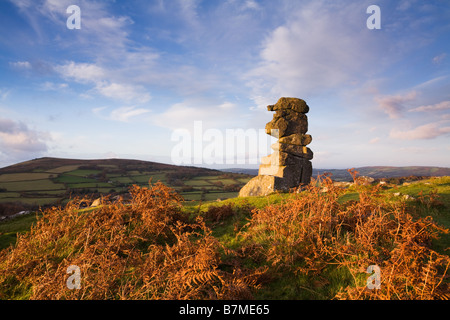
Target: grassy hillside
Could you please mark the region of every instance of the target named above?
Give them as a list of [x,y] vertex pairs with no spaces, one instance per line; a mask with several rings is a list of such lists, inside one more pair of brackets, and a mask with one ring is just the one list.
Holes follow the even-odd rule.
[[[450,177],[435,178],[403,184],[387,184],[366,185],[356,178],[356,183],[347,187],[338,187],[326,176],[300,193],[276,194],[265,197],[236,198],[199,204],[183,202],[173,190],[159,183],[149,188],[133,187],[131,202],[104,203],[96,208],[82,209],[76,200],[65,207],[49,209],[38,215],[22,217],[0,224],[0,240],[3,246],[12,245],[0,252],[0,299],[301,299],[449,299],[448,277],[450,236],[446,229],[450,228]],[[81,290],[69,290],[66,285],[68,277],[66,270],[71,264],[81,268]],[[379,290],[368,290],[366,268],[377,264],[381,269],[381,286]],[[21,233],[16,242],[14,235]]]
[[[450,168],[443,167],[421,166],[408,166],[404,167],[382,166],[369,166],[365,167],[360,167],[355,169],[362,175],[378,179],[400,178],[404,178],[412,176],[421,177],[444,176],[450,176]],[[334,181],[352,181],[352,177],[349,173],[347,169],[327,169],[313,168],[313,176],[316,177],[325,173],[331,173]],[[258,169],[233,168],[231,169],[224,169],[223,171],[227,172],[242,173],[252,175],[258,175]]]
[[61,203],[67,203],[68,199],[77,196],[99,197],[104,194],[114,196],[128,193],[128,188],[132,185],[147,186],[150,179],[154,182],[160,181],[173,188],[188,200],[210,200],[223,199],[236,196],[240,188],[251,178],[247,175],[228,173],[202,168],[177,166],[145,161],[117,159],[91,160],[84,160],[49,158],[40,158],[0,169],[0,203],[20,203],[24,205],[39,206]]

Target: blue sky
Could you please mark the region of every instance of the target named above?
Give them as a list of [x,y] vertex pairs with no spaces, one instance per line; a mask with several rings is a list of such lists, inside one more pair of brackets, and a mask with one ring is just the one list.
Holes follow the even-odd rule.
[[[308,133],[314,138],[309,146],[314,153],[313,166],[317,168],[345,168],[372,165],[411,165],[450,166],[450,4],[447,0],[421,1],[357,1],[169,0],[163,1],[1,0],[0,8],[0,167],[42,156],[91,159],[98,158],[127,158],[172,163],[171,152],[178,143],[171,138],[175,130],[185,129],[192,134],[195,121],[201,121],[203,128],[224,132],[228,129],[259,130],[273,117],[265,108],[283,96],[303,98],[310,105]],[[366,25],[368,6],[377,4],[381,11],[381,29],[369,30]],[[81,29],[68,30],[66,24],[69,15],[66,10],[72,4],[81,8]],[[241,164],[205,164],[209,167],[245,167]],[[259,151],[258,157],[270,154],[269,149]]]

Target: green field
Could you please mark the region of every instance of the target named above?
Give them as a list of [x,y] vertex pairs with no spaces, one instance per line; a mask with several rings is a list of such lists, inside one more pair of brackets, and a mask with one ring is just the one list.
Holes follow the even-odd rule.
[[131,184],[135,182],[134,180],[129,177],[115,176],[111,176],[113,177],[109,177],[109,180],[120,183]]
[[[290,200],[308,196],[308,190],[300,194],[278,193],[263,197],[236,198],[237,193],[217,192],[186,192],[181,211],[193,223],[196,216],[201,216],[222,248],[220,252],[222,264],[214,267],[226,271],[238,266],[246,270],[268,269],[266,276],[263,280],[261,287],[253,292],[253,299],[333,299],[337,293],[345,288],[363,284],[367,275],[363,272],[355,275],[350,273],[345,266],[338,267],[336,261],[328,261],[328,265],[305,272],[308,266],[307,262],[313,264],[316,251],[315,247],[305,247],[300,244],[305,239],[289,238],[291,232],[299,232],[295,227],[301,226],[301,220],[295,221],[280,217],[273,223],[279,223],[281,227],[286,224],[293,228],[285,230],[279,229],[286,234],[267,232],[263,232],[264,228],[270,229],[270,225],[258,224],[249,227],[248,223],[254,218],[254,214],[265,210],[265,218],[271,218],[277,208],[289,208]],[[428,217],[444,228],[450,228],[450,177],[444,177],[424,180],[402,185],[388,184],[372,194],[367,208],[376,210],[377,206],[389,213],[391,206],[395,204],[395,208],[404,208],[410,214],[413,221]],[[343,190],[336,203],[328,207],[335,199],[325,191],[311,196],[321,202],[328,211],[338,209],[345,212],[360,201],[360,193],[367,195],[366,190],[374,190],[375,186],[361,187],[351,186]],[[32,214],[0,223],[0,249],[8,247],[16,242],[17,234],[26,234],[37,217]],[[450,234],[441,233],[439,238],[431,239],[429,246],[438,253],[449,256]],[[357,251],[349,251],[348,266],[357,258],[364,260]],[[62,256],[51,256],[56,261],[61,261],[76,251],[62,251]],[[376,256],[380,264],[390,257],[380,249]],[[277,253],[282,253],[291,258],[284,261],[270,260]],[[226,249],[238,253],[232,258],[227,258]],[[309,261],[303,256],[303,252],[312,252],[313,256]],[[224,216],[215,215],[215,208],[229,214]],[[322,231],[318,232],[328,240],[326,231]],[[314,227],[313,220],[309,220],[310,224],[306,229]],[[142,246],[142,255],[147,252],[146,246]],[[374,243],[382,242],[384,238],[375,239]],[[308,210],[313,208],[316,202],[311,202]],[[161,237],[159,247],[166,240]],[[89,213],[95,213],[96,209],[89,209]],[[375,238],[376,234],[363,234]],[[399,272],[406,268],[399,265]],[[396,230],[398,224],[394,224],[392,230]],[[14,296],[10,291],[0,290]],[[217,202],[217,198],[228,199]],[[443,272],[444,268],[432,272]],[[314,239],[307,239],[319,245]],[[413,289],[412,284],[405,291]],[[448,284],[448,276],[443,281]],[[417,228],[418,235],[423,231]],[[63,238],[61,245],[66,245]],[[407,228],[401,232],[409,232]],[[379,252],[386,256],[378,256]],[[317,260],[320,255],[317,250]],[[349,219],[348,226],[352,223]]]
[[79,165],[67,165],[63,166],[60,166],[55,168],[49,169],[48,168],[47,172],[52,173],[61,173],[70,172],[78,169],[79,167]]
[[78,169],[76,170],[70,171],[70,175],[81,177],[86,177],[90,175],[94,175],[98,174],[102,172],[101,170],[86,170]]

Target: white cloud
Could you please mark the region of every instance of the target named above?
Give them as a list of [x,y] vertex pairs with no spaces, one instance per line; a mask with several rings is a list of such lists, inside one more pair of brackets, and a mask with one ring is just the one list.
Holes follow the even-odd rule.
[[403,94],[393,95],[379,96],[374,98],[378,104],[379,108],[389,115],[390,118],[395,119],[401,117],[402,113],[405,108],[405,103],[412,101],[416,99],[417,93],[416,91],[411,91]]
[[129,122],[130,118],[142,115],[147,113],[151,111],[146,109],[141,108],[131,107],[122,107],[112,111],[110,115],[110,119],[112,120],[124,122]]
[[411,112],[417,112],[436,111],[450,109],[450,101],[443,101],[437,104],[420,106],[419,107],[409,110]]
[[438,55],[434,57],[433,56],[432,62],[435,64],[441,64],[442,62],[446,57],[446,53],[441,53],[443,54]]
[[146,92],[146,90],[141,86],[113,83],[102,83],[97,84],[96,88],[98,92],[106,97],[123,101],[127,101],[130,102],[135,101],[139,103],[143,103],[148,102],[151,98],[150,94]]
[[11,89],[0,89],[0,101],[6,100],[6,99],[9,95],[11,93]]
[[152,120],[155,125],[171,129],[191,129],[195,121],[202,121],[203,127],[204,129],[213,128],[217,129],[226,128],[242,127],[243,114],[240,110],[240,118],[236,117],[235,110],[236,105],[230,102],[226,102],[219,104],[214,104],[213,102],[203,101],[185,101],[185,102],[173,104],[165,112],[152,116]]
[[50,138],[48,134],[46,133],[30,129],[26,124],[9,119],[4,118],[0,118],[0,152],[12,157],[25,154],[38,154],[47,151],[47,143]]
[[102,107],[93,108],[92,111],[95,115],[103,119],[124,122],[129,122],[134,118],[151,112],[151,110],[143,108],[138,108],[134,106],[125,106],[121,107],[108,111],[108,107],[104,106]]
[[41,85],[41,89],[45,91],[56,91],[64,89],[68,87],[68,84],[66,83],[59,83],[59,84],[47,81]]
[[82,83],[96,83],[102,81],[106,76],[106,71],[102,68],[94,64],[88,63],[78,63],[71,61],[65,64],[56,66],[55,69],[58,73],[65,78],[72,79],[77,82]]
[[244,5],[244,9],[260,9],[260,6],[256,1],[252,0],[247,0]]

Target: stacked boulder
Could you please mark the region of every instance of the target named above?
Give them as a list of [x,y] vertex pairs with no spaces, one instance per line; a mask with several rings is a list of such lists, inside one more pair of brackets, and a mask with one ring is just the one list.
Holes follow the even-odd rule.
[[304,100],[296,98],[280,98],[276,104],[267,106],[269,111],[275,111],[273,120],[266,124],[265,130],[267,134],[278,138],[278,142],[274,143],[271,147],[274,151],[271,155],[262,158],[258,176],[250,180],[240,191],[239,196],[243,197],[248,196],[257,196],[266,195],[276,191],[288,191],[289,189],[309,184],[312,174],[312,165],[310,160],[314,157],[312,151],[306,146],[311,143],[312,137],[306,133],[308,130],[308,120],[306,114],[309,110],[309,107]]

